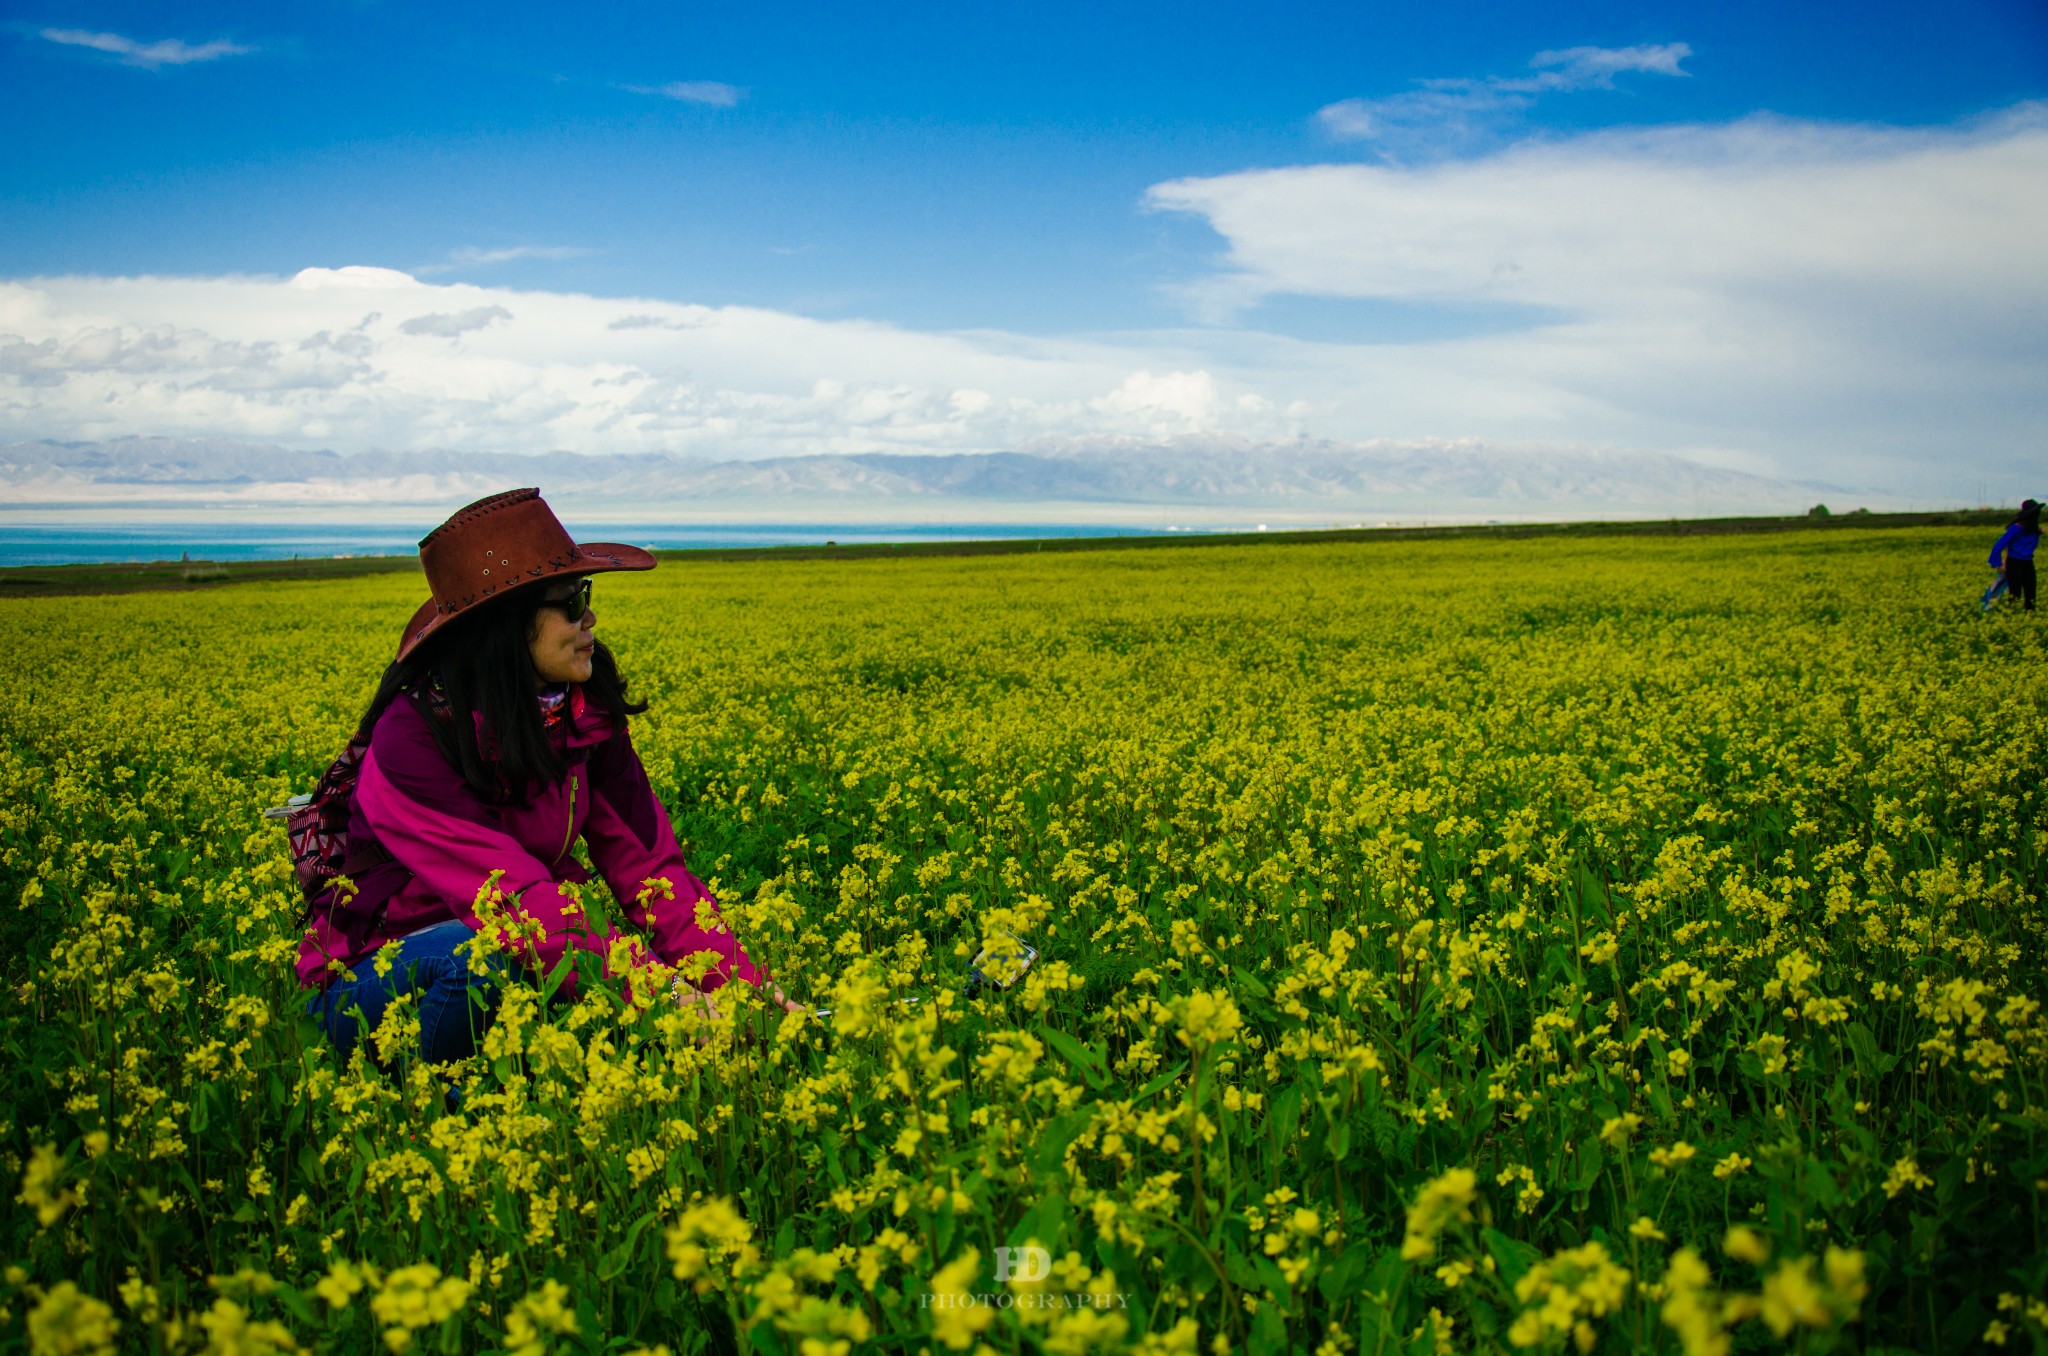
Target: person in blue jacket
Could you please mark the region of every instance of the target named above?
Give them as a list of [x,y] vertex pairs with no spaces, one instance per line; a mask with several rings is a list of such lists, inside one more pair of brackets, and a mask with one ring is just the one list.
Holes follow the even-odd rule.
[[2017,517],[2005,530],[1991,550],[1989,564],[2000,572],[2012,597],[2022,600],[2024,610],[2035,610],[2036,575],[2033,557],[2041,534],[2040,520],[2042,505],[2029,497],[2023,504]]

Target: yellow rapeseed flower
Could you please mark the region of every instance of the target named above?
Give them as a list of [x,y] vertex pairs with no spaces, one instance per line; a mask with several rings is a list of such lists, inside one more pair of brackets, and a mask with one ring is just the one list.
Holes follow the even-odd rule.
[[667,1252],[676,1279],[690,1282],[698,1294],[706,1293],[726,1279],[735,1279],[758,1262],[759,1253],[752,1241],[753,1227],[741,1216],[730,1200],[719,1196],[691,1205],[666,1233]]
[[1199,1053],[1218,1043],[1232,1039],[1242,1027],[1242,1021],[1236,1004],[1226,993],[1198,990],[1173,1005],[1180,1027],[1176,1035],[1183,1045]]
[[80,1203],[80,1196],[72,1189],[60,1187],[66,1163],[53,1144],[42,1144],[32,1150],[17,1199],[34,1210],[40,1227],[46,1228],[55,1223],[69,1210]]
[[508,1317],[504,1337],[507,1356],[543,1356],[547,1349],[546,1335],[573,1335],[579,1331],[577,1314],[566,1302],[570,1298],[568,1289],[551,1278],[543,1281],[542,1287],[519,1300]]
[[302,1350],[290,1331],[281,1322],[252,1319],[242,1306],[229,1298],[221,1297],[197,1320],[208,1336],[207,1356],[294,1356]]
[[1722,1246],[1725,1254],[1736,1260],[1759,1266],[1768,1260],[1771,1251],[1769,1243],[1759,1234],[1746,1226],[1736,1225],[1727,1230]]
[[1681,1248],[1671,1259],[1663,1282],[1664,1296],[1659,1312],[1663,1322],[1677,1334],[1686,1356],[1728,1356],[1730,1341],[1723,1326],[1721,1305],[1713,1289],[1711,1272],[1692,1248]]
[[471,1282],[458,1277],[443,1277],[438,1268],[425,1262],[391,1270],[383,1279],[382,1286],[370,1302],[371,1313],[383,1327],[383,1340],[394,1354],[410,1350],[417,1330],[438,1325],[464,1307],[472,1290]]
[[995,1310],[978,1302],[973,1286],[980,1278],[980,1258],[977,1250],[969,1248],[933,1275],[930,1290],[931,1334],[949,1349],[966,1351],[994,1320]]
[[1447,1228],[1473,1220],[1472,1206],[1476,1197],[1477,1177],[1469,1168],[1457,1167],[1426,1183],[1408,1209],[1401,1256],[1408,1261],[1422,1260],[1433,1255],[1439,1238]]
[[68,1280],[51,1287],[28,1313],[27,1326],[30,1348],[35,1356],[112,1356],[121,1326],[108,1305],[81,1290]]

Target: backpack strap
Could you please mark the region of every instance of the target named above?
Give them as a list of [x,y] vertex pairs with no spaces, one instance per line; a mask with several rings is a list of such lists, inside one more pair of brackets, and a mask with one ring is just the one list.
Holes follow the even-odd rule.
[[295,875],[309,904],[325,892],[335,878],[346,873],[349,850],[349,821],[353,810],[354,790],[368,746],[367,740],[352,740],[323,773],[308,801],[290,813],[285,822],[294,861]]
[[[294,862],[294,872],[308,907],[333,909],[332,888],[335,879],[346,876],[361,886],[364,875],[395,860],[375,839],[352,840],[350,832],[361,765],[369,752],[369,732],[360,729],[323,773],[310,796],[289,809],[284,818]],[[445,693],[430,683],[408,694],[425,714],[444,725],[452,724],[454,717]]]

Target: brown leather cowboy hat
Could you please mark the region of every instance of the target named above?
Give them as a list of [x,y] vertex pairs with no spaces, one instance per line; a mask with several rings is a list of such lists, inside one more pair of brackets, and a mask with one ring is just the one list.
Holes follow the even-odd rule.
[[560,577],[579,577],[604,572],[649,570],[658,563],[648,551],[629,545],[610,543],[575,543],[535,488],[524,488],[490,496],[460,509],[420,542],[420,559],[432,595],[407,624],[395,659],[402,660],[453,619],[509,592]]

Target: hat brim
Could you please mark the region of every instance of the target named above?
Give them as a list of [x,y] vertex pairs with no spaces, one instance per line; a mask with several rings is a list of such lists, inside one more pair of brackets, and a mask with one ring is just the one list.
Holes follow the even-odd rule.
[[[548,568],[484,601],[495,601],[554,579],[612,572],[652,570],[659,563],[649,551],[628,544],[594,542],[576,544],[576,557],[560,569]],[[394,662],[402,661],[439,630],[462,615],[475,611],[483,602],[451,612],[443,612],[431,597],[415,611],[403,631]]]

